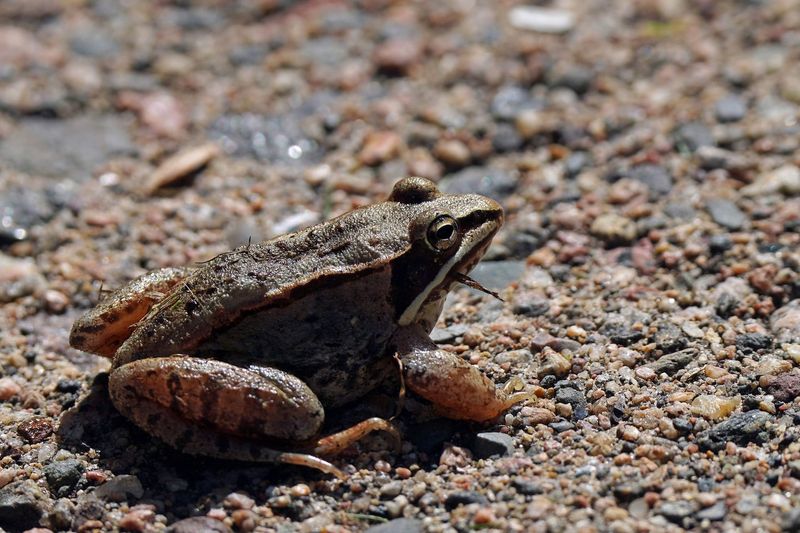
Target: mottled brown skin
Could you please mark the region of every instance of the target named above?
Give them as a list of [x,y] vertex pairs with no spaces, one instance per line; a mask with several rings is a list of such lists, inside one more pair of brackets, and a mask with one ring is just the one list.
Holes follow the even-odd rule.
[[396,436],[391,424],[381,419],[369,419],[338,434],[319,438],[325,408],[344,404],[362,397],[396,371],[395,352],[402,358],[406,386],[433,403],[443,416],[479,421],[491,419],[528,395],[508,394],[459,357],[437,349],[427,336],[439,315],[454,272],[466,273],[479,260],[503,220],[502,209],[493,201],[479,195],[442,195],[428,179],[410,177],[397,183],[389,199],[307,229],[221,255],[195,269],[165,269],[142,276],[75,322],[69,342],[75,347],[113,358],[109,389],[115,407],[148,432],[185,452],[228,458],[303,464],[341,475],[332,465],[309,454],[334,455],[371,430],[385,430]]

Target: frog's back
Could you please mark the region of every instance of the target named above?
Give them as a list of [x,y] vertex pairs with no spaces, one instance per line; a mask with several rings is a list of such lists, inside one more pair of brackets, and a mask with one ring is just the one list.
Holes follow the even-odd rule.
[[[255,357],[264,356],[264,348],[274,348],[265,359],[279,363],[294,362],[303,368],[326,364],[325,358],[312,357],[305,363],[299,362],[300,349],[280,350],[294,346],[306,346],[345,337],[342,329],[348,321],[348,314],[342,310],[346,305],[351,310],[364,308],[362,302],[348,302],[348,298],[370,297],[373,311],[350,316],[356,323],[393,320],[394,311],[388,301],[391,272],[388,263],[407,249],[407,224],[399,219],[410,218],[406,210],[393,210],[390,204],[378,204],[384,207],[379,210],[362,209],[306,230],[220,255],[194,272],[178,285],[141,320],[128,339],[118,350],[114,360],[115,367],[140,358],[196,353],[213,349]],[[371,324],[379,331],[387,331],[387,324]],[[305,314],[303,328],[297,328],[299,317]],[[303,331],[314,341],[302,343]],[[360,343],[373,343],[374,339],[361,339]],[[315,319],[325,319],[315,326]],[[382,299],[386,304],[374,306]]]

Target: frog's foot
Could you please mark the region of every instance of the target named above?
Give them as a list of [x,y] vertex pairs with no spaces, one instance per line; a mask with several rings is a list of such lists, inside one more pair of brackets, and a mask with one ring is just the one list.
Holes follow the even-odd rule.
[[141,320],[159,300],[177,284],[188,276],[191,270],[187,268],[162,268],[148,273],[134,280],[118,291],[113,292],[111,297],[105,299],[93,309],[82,316],[74,323],[70,335],[70,345],[78,349],[106,357],[112,357],[117,350],[131,334],[131,327]]
[[533,398],[533,394],[525,392],[514,392],[522,383],[521,379],[514,378],[502,388],[497,388],[493,382],[485,376],[475,367],[454,354],[439,349],[418,326],[410,326],[400,330],[392,340],[403,362],[403,374],[408,388],[433,403],[440,414],[449,418],[480,421],[493,419],[515,404]]

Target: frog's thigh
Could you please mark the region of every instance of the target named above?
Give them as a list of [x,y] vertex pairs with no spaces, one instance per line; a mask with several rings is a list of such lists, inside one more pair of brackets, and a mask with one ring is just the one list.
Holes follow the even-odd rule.
[[528,394],[509,394],[506,390],[499,388],[475,367],[454,354],[439,349],[421,329],[411,326],[398,332],[394,339],[394,346],[403,364],[403,374],[406,385],[412,391],[433,403],[440,414],[449,418],[482,421],[492,419],[516,403],[528,398]]
[[131,334],[131,326],[141,320],[159,299],[190,274],[191,270],[185,267],[179,268],[163,268],[148,273],[132,281],[99,303],[96,307],[77,319],[72,328],[70,336],[70,345],[81,350],[111,358],[117,350]]
[[304,440],[312,437],[320,430],[324,417],[323,408],[314,393],[298,378],[280,370],[262,367],[241,368],[220,361],[182,356],[137,360],[114,369],[110,375],[109,388],[112,400],[117,409],[150,433],[187,452],[209,453],[197,443],[186,442],[189,432],[182,435],[170,423],[178,418],[188,427],[202,428],[201,434],[207,439],[214,432],[247,439],[271,438],[291,440]]

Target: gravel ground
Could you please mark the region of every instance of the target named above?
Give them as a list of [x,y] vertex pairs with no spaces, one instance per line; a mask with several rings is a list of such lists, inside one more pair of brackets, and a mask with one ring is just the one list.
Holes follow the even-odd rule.
[[[8,530],[247,531],[591,531],[797,531],[800,527],[800,251],[800,2],[793,0],[723,2],[676,0],[537,2],[555,10],[543,14],[510,1],[250,1],[151,2],[7,0],[0,2],[0,452],[0,526]],[[520,375],[539,398],[484,426],[423,418],[412,399],[400,422],[406,439],[396,454],[377,436],[335,461],[352,475],[342,482],[303,468],[194,459],[169,450],[125,421],[106,400],[107,362],[68,347],[69,326],[101,293],[151,269],[202,261],[237,245],[297,229],[384,197],[396,178],[412,174],[433,177],[445,191],[478,191],[502,202],[509,220],[474,277],[504,294],[505,304],[465,289],[456,291],[433,337],[477,365],[499,384]],[[393,391],[383,391],[364,404],[391,406]]]

